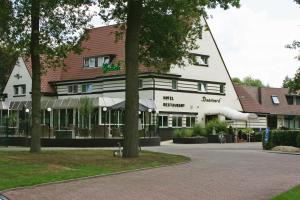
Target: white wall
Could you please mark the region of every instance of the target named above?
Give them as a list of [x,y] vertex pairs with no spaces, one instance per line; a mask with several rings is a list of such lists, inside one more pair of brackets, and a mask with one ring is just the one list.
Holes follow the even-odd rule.
[[[13,69],[11,74],[6,85],[3,93],[6,93],[8,96],[8,101],[31,101],[31,95],[30,93],[32,89],[32,80],[27,68],[22,58],[20,57],[19,57],[17,62]],[[26,93],[25,95],[15,96],[14,91],[14,85],[22,85],[25,84],[26,86]],[[18,79],[16,76],[18,73],[21,77]],[[21,89],[19,89],[19,94],[21,91]]]

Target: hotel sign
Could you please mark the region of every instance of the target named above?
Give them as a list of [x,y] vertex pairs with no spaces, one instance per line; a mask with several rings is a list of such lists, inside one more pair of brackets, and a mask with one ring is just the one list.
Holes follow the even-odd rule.
[[185,104],[177,103],[173,103],[174,99],[174,97],[170,96],[163,96],[163,100],[167,101],[171,101],[169,102],[165,102],[163,103],[163,107],[168,107],[177,108],[181,108],[185,107]]
[[202,97],[202,101],[201,99],[202,102],[215,103],[221,103],[221,98],[217,99],[212,98],[208,98],[206,96]]
[[122,68],[120,66],[116,65],[114,65],[104,64],[102,70],[103,68],[103,73],[105,73],[114,71],[118,71]]

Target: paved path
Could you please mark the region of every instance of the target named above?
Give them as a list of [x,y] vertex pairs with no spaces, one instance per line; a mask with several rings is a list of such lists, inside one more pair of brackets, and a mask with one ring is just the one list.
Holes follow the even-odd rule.
[[83,200],[151,200],[252,200],[269,199],[273,196],[290,188],[300,183],[300,155],[287,155],[262,152],[259,144],[216,144],[194,145],[174,145],[166,143],[159,147],[147,148],[151,150],[186,155],[192,157],[192,162],[186,164],[110,176],[94,178],[85,180],[69,182],[7,192],[6,195],[11,199],[34,200]]

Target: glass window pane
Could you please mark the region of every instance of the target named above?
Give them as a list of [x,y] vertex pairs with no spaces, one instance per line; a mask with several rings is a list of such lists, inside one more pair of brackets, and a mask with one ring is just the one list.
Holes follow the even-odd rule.
[[177,127],[177,117],[174,117],[173,115],[172,120],[172,125],[173,127]]
[[159,125],[160,127],[163,126],[163,117],[161,116],[159,116]]
[[177,122],[178,121],[177,125],[178,127],[182,127],[182,117],[178,117],[178,118]]
[[177,80],[172,80],[172,89],[177,89]]
[[191,121],[190,120],[191,118],[190,117],[186,117],[186,127],[190,127],[191,125]]
[[296,105],[300,105],[300,97],[296,97]]
[[84,67],[89,67],[89,58],[85,58],[84,61]]
[[168,127],[168,116],[164,116],[163,121],[163,126]]
[[191,117],[191,126],[192,128],[195,124],[196,117],[195,119],[195,117]]
[[87,92],[87,85],[86,84],[82,84],[82,91],[83,93]]
[[272,96],[273,105],[274,104],[279,104],[280,103],[278,97],[279,96]]
[[94,86],[90,83],[91,84],[87,84],[87,92],[92,92],[92,87]]
[[98,64],[97,62],[98,66],[99,67],[103,67],[104,61],[104,57],[98,57]]
[[73,91],[74,93],[78,93],[78,85],[74,85],[73,87]]
[[89,58],[89,67],[91,68],[95,67],[95,58]]

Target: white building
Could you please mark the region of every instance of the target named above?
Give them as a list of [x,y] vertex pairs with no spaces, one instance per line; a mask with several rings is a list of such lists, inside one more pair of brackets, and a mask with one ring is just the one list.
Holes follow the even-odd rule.
[[[88,40],[83,42],[84,49],[81,55],[71,54],[65,59],[66,71],[62,69],[47,69],[47,73],[42,76],[42,109],[43,119],[41,120],[44,125],[45,133],[53,134],[54,130],[70,129],[78,135],[88,135],[92,133],[84,131],[80,134],[81,129],[92,130],[93,134],[99,136],[120,134],[116,129],[122,127],[122,103],[125,97],[125,84],[124,67],[118,65],[118,61],[124,61],[125,53],[124,39],[115,43],[114,26],[106,26],[90,30]],[[155,130],[151,126],[159,126],[159,134],[164,139],[170,138],[174,128],[191,127],[196,123],[204,123],[208,120],[217,117],[221,119],[240,119],[247,120],[249,115],[241,113],[243,110],[233,85],[229,74],[210,29],[204,31],[198,42],[200,48],[190,52],[196,56],[197,62],[181,68],[173,66],[168,73],[162,74],[157,73],[151,68],[140,67],[140,74],[139,89],[141,109],[141,124],[144,128],[144,134],[150,134]],[[30,109],[31,91],[31,63],[20,57],[10,76],[4,91],[7,95],[6,104],[10,106],[10,110],[19,110]],[[88,125],[81,117],[78,109],[79,99],[85,96],[91,98],[95,109],[88,118]],[[23,115],[19,113],[17,117],[21,119]],[[108,64],[105,68],[103,64]]]

